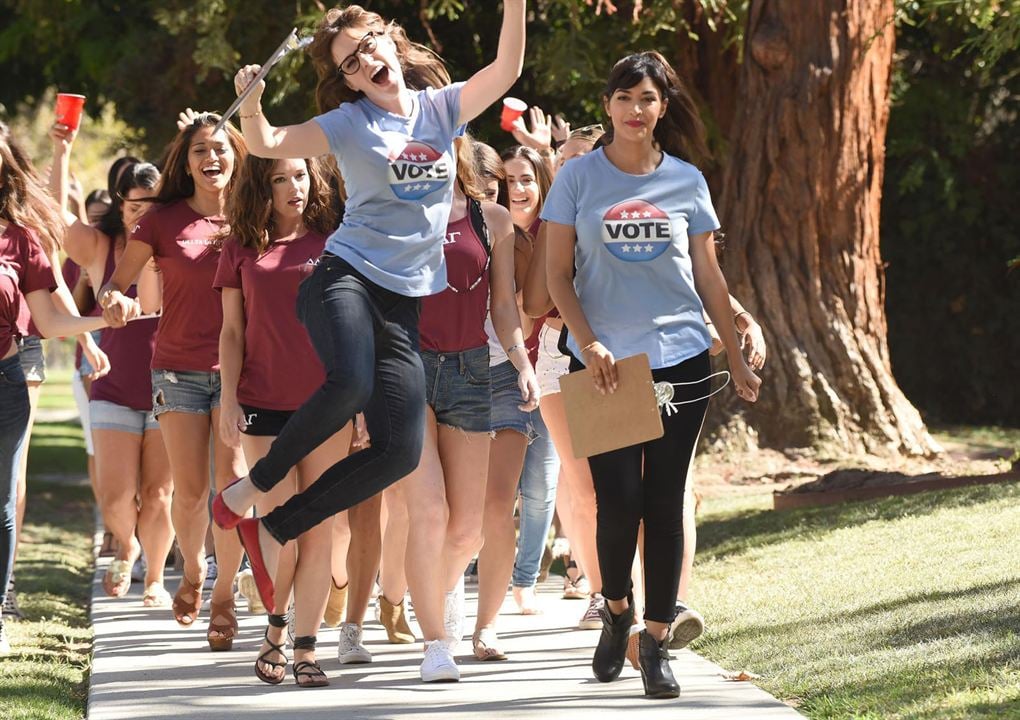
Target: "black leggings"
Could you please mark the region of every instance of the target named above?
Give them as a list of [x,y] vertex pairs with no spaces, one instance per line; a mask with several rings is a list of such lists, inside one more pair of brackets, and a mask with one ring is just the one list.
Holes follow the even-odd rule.
[[250,479],[257,488],[266,492],[275,486],[299,461],[352,420],[357,412],[364,412],[372,446],[337,462],[309,487],[263,517],[264,527],[281,543],[292,540],[324,520],[371,497],[416,469],[422,451],[425,423],[425,378],[418,350],[419,300],[395,294],[372,283],[340,258],[327,254],[298,291],[298,313],[326,370],[326,382],[288,419],[266,455],[251,468]]
[[[646,620],[668,623],[673,617],[682,561],[684,488],[709,401],[705,399],[697,402],[677,405],[677,412],[668,417],[663,411],[664,437],[589,458],[597,502],[597,549],[603,583],[602,595],[609,600],[623,600],[632,591],[631,570],[637,544],[639,523],[644,520],[644,572],[646,592]],[[710,364],[708,352],[703,353],[677,365],[653,371],[653,380],[675,383],[705,380],[701,383],[675,388],[675,400],[704,397],[710,392]],[[582,369],[577,360],[572,360],[571,370]]]

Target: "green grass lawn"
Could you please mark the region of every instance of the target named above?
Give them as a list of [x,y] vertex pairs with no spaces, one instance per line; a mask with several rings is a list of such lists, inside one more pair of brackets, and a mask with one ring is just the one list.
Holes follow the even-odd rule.
[[75,409],[75,404],[71,387],[71,376],[73,369],[48,369],[46,382],[42,386],[39,407],[45,409]]
[[43,482],[30,479],[26,522],[16,567],[17,586],[21,607],[27,619],[6,624],[14,651],[13,655],[0,660],[0,716],[5,720],[78,720],[84,716],[87,697],[87,678],[91,655],[92,633],[89,621],[90,588],[93,564],[91,542],[94,525],[91,488]]
[[1020,483],[1008,483],[798,511],[772,512],[769,495],[705,500],[698,527],[699,547],[691,600],[705,614],[708,630],[693,648],[732,671],[746,670],[763,676],[757,683],[812,718],[895,719],[1020,718],[1020,569],[1015,544],[1020,535]]

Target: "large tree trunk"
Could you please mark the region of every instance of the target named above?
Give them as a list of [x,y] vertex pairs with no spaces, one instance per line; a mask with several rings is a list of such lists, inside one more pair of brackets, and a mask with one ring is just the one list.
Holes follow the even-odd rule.
[[759,445],[779,448],[808,447],[828,452],[929,454],[940,449],[927,432],[919,414],[899,389],[890,371],[884,303],[884,273],[879,252],[879,216],[894,39],[894,0],[751,0],[740,89],[741,105],[734,122],[720,205],[727,236],[724,265],[733,293],[762,321],[770,347],[760,402],[735,416],[734,423],[755,428]]

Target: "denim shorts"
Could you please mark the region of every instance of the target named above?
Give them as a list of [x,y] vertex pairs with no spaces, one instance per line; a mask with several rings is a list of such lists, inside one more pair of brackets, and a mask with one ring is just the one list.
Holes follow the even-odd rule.
[[111,402],[102,400],[90,400],[89,405],[90,423],[93,430],[111,430],[129,433],[142,436],[147,431],[160,429],[154,413],[137,410]]
[[43,383],[46,379],[46,371],[45,356],[41,338],[37,336],[32,335],[18,338],[18,352],[19,362],[23,370],[26,382]]
[[209,414],[220,405],[221,381],[219,371],[177,371],[160,369],[151,371],[153,398],[153,412],[156,418],[167,412],[180,412],[196,414]]
[[425,374],[427,402],[433,410],[439,424],[455,427],[468,432],[491,432],[491,396],[488,345],[460,352],[437,353],[430,351],[419,351]]
[[540,331],[538,341],[538,357],[535,369],[542,396],[550,395],[560,392],[559,378],[568,373],[569,357],[561,352],[558,347],[558,342],[561,330],[544,324]]
[[529,443],[534,439],[535,435],[530,413],[520,410],[519,405],[523,403],[518,383],[518,372],[509,360],[490,368],[491,388],[491,415],[493,432],[509,429],[517,431],[528,438]]

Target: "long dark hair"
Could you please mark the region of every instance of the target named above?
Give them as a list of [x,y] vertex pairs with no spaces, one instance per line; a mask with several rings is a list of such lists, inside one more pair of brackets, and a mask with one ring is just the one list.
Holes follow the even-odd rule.
[[159,183],[160,175],[158,169],[150,163],[138,161],[124,166],[115,183],[111,206],[98,222],[96,228],[116,242],[126,234],[123,216],[123,204],[130,190],[140,188],[149,191],[155,191]]
[[116,193],[117,182],[128,165],[134,164],[142,162],[139,158],[129,155],[117,158],[111,165],[108,171],[108,182],[107,189],[112,198]]
[[[651,78],[666,103],[666,114],[657,122],[653,136],[663,151],[699,166],[710,161],[711,157],[706,142],[706,132],[695,103],[675,71],[663,55],[657,52],[651,51],[629,55],[617,62],[610,73],[603,95],[607,102],[617,90],[632,88],[646,78]],[[611,144],[614,130],[610,127],[606,134],[605,144]]]
[[328,11],[320,22],[308,51],[318,77],[315,94],[317,107],[321,114],[334,109],[341,104],[359,99],[364,94],[351,89],[347,84],[332,55],[332,44],[335,37],[347,28],[360,27],[385,33],[394,43],[407,88],[422,90],[429,87],[438,88],[451,84],[450,75],[441,57],[427,47],[410,41],[402,27],[393,22],[387,24],[379,14],[367,10],[358,5],[351,5],[345,8],[334,8]]
[[[220,120],[220,116],[214,113],[203,112],[197,115],[193,123],[180,131],[169,146],[163,166],[163,176],[157,193],[153,200],[160,204],[169,204],[192,197],[195,193],[194,179],[188,173],[188,154],[193,136],[201,127],[214,127]],[[225,196],[229,198],[235,190],[237,179],[237,169],[244,161],[248,154],[246,144],[242,135],[229,121],[223,129],[234,152],[234,171],[225,190]]]
[[27,154],[13,136],[8,126],[0,120],[0,217],[10,223],[30,231],[48,256],[61,247],[65,230],[59,209],[39,176]]
[[[225,211],[228,227],[224,229],[224,234],[232,237],[244,247],[253,248],[261,255],[268,249],[273,222],[272,175],[276,160],[249,155],[238,169],[238,182],[234,190],[228,197]],[[327,235],[336,229],[337,217],[331,198],[331,191],[328,180],[321,163],[316,157],[305,160],[310,182],[303,218],[306,227],[323,235]]]

